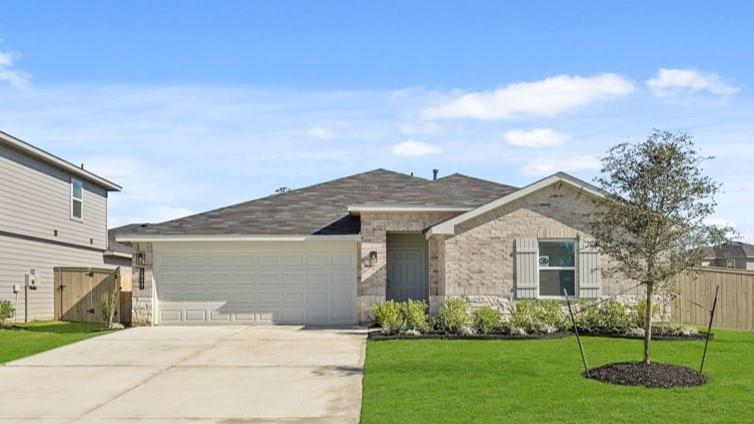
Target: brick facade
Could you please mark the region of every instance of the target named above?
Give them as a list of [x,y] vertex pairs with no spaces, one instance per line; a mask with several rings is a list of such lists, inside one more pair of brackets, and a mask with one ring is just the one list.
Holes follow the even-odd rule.
[[[370,309],[372,304],[385,300],[387,288],[387,271],[386,267],[387,239],[387,232],[409,232],[418,233],[435,224],[450,218],[459,213],[362,213],[361,218],[360,271],[357,294],[358,298],[358,315],[360,323],[368,321]],[[439,245],[431,242],[428,247],[429,267],[429,281],[430,297],[433,293],[440,293],[439,280],[434,276],[439,275]],[[370,252],[377,252],[377,259],[370,266],[369,259]]]
[[[589,220],[594,208],[591,198],[567,185],[554,184],[456,226],[456,234],[444,240],[444,274],[440,274],[445,279],[437,285],[444,288],[440,296],[467,296],[473,306],[489,305],[507,313],[514,299],[515,277],[515,239],[568,239],[589,238]],[[603,275],[602,282],[602,296],[609,296],[630,288],[634,283],[623,278]],[[609,258],[600,257],[601,269],[609,269]],[[432,305],[432,309],[437,309],[439,305]],[[629,295],[639,294],[632,291]]]

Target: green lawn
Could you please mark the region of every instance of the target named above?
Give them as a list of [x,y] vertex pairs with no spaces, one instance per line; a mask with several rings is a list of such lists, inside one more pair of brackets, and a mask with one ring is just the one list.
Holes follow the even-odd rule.
[[[399,341],[370,341],[367,346],[361,423],[424,422],[595,422],[754,422],[754,333],[718,331],[710,344],[705,370],[709,380],[707,385],[695,388],[664,390],[610,385],[581,377],[581,363],[575,338],[522,341],[453,341],[431,340]],[[588,363],[594,367],[610,362],[641,359],[642,343],[636,340],[597,338],[583,338]],[[704,342],[653,342],[654,358],[659,362],[677,363],[698,369]]]
[[7,362],[92,337],[105,334],[102,324],[84,323],[72,323],[56,321],[40,321],[17,325],[23,329],[0,329],[0,363]]

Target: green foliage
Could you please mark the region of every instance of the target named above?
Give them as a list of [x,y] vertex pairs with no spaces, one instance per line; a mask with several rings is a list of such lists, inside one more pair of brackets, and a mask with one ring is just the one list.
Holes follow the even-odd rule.
[[620,333],[622,334],[627,332],[632,326],[632,319],[626,307],[622,302],[615,300],[609,300],[601,305],[600,304],[599,313],[602,325],[605,330],[609,332]]
[[601,320],[599,307],[595,301],[590,300],[580,299],[577,307],[575,312],[574,310],[575,315],[576,325],[580,330],[592,332],[596,332],[601,330]]
[[512,330],[522,330],[527,333],[534,333],[539,332],[550,333],[556,331],[569,329],[570,325],[560,303],[556,300],[543,300],[539,299],[533,300],[526,299],[517,301],[510,317],[509,325]]
[[[700,264],[705,246],[723,243],[733,232],[732,228],[710,225],[706,221],[715,211],[716,203],[715,198],[722,186],[705,175],[701,164],[710,158],[702,155],[689,134],[655,130],[645,141],[635,144],[620,144],[611,148],[602,160],[602,175],[596,179],[605,196],[595,199],[596,207],[590,227],[594,245],[600,252],[613,260],[613,269],[627,278],[645,284],[648,298],[652,297],[655,288],[661,289],[676,276]],[[650,360],[651,323],[641,319],[645,327],[644,360],[648,364]]]
[[468,301],[464,298],[449,298],[444,303],[440,312],[434,321],[439,330],[450,333],[461,333],[462,329],[467,325],[469,318],[468,310],[469,306]]
[[602,333],[625,334],[634,326],[634,317],[630,310],[623,302],[612,299],[599,304],[593,301],[583,300],[579,302],[578,311],[576,314],[576,321],[579,328],[584,331]]
[[[640,298],[636,303],[633,308],[632,312],[631,317],[632,324],[636,326],[641,328],[645,328],[646,324],[647,300],[644,298]],[[652,308],[652,320],[656,319],[660,312],[660,308],[657,303],[653,303]]]
[[427,304],[422,300],[412,300],[410,299],[400,305],[401,316],[404,322],[404,328],[408,330],[413,330],[422,333],[430,332],[431,327],[428,321],[427,314]]
[[538,327],[535,301],[526,299],[516,302],[509,319],[509,326],[513,329],[521,329],[528,333],[536,331]]
[[405,324],[401,310],[401,304],[392,300],[386,300],[372,306],[372,312],[377,325],[382,328],[383,333],[388,334],[394,334],[399,332],[404,328]]
[[560,302],[556,300],[538,300],[539,308],[538,312],[541,320],[544,325],[552,327],[559,330],[566,330],[571,328],[570,318],[566,315]]
[[100,300],[101,306],[101,312],[107,323],[108,327],[112,327],[114,318],[119,304],[119,292],[117,288],[109,293],[103,293]]
[[13,316],[15,312],[15,309],[10,301],[6,300],[0,300],[0,326],[5,326],[5,321]]
[[475,331],[482,334],[489,334],[498,331],[504,326],[499,312],[496,310],[488,306],[484,306],[476,309],[472,312],[472,324]]

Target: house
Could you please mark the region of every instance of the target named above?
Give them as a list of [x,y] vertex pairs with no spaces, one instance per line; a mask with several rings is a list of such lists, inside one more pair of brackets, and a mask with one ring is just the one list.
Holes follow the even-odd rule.
[[120,243],[116,241],[116,235],[121,233],[128,232],[141,225],[142,224],[129,224],[113,228],[108,230],[108,247],[104,254],[104,259],[106,264],[117,266],[126,272],[130,272],[132,264],[132,249],[129,243]]
[[105,257],[108,246],[107,221],[107,193],[121,190],[121,186],[8,134],[0,131],[0,199],[0,260],[0,299],[10,300],[15,303],[17,316],[24,316],[24,287],[26,275],[34,268],[38,276],[35,290],[29,294],[28,319],[52,319],[54,314],[53,268],[60,266],[108,267]]
[[448,296],[467,296],[473,306],[490,305],[505,311],[517,298],[562,298],[563,289],[579,297],[592,298],[619,293],[632,286],[631,282],[600,275],[608,260],[587,246],[594,197],[603,195],[598,188],[562,172],[520,188],[458,174],[431,180],[379,169],[158,224],[145,225],[117,238],[121,242],[131,242],[134,248],[134,272],[139,274],[139,286],[134,282],[133,321],[140,324],[259,323],[350,324],[368,321],[371,304],[387,299],[424,299],[435,313]]
[[754,245],[739,241],[731,241],[714,247],[706,247],[702,261],[702,266],[710,266],[731,268],[749,270],[754,270]]

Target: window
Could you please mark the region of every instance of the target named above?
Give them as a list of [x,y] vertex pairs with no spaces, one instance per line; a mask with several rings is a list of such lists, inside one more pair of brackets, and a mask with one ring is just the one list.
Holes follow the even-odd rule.
[[726,267],[729,268],[736,268],[736,260],[734,259],[727,259],[726,263]]
[[71,183],[71,216],[73,219],[82,220],[83,218],[83,185],[81,181],[72,178]]
[[539,271],[539,296],[563,296],[563,290],[566,289],[569,295],[575,295],[575,241],[569,240],[563,240],[561,241],[541,241],[538,243],[539,251],[538,255]]

